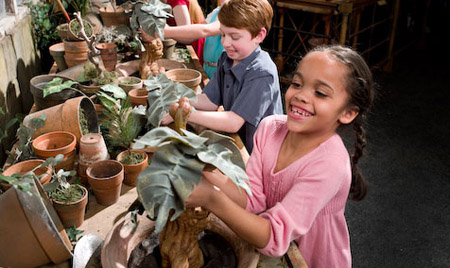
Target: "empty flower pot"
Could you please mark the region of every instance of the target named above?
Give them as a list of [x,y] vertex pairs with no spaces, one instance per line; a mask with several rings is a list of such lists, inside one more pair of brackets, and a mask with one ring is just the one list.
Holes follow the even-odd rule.
[[79,149],[78,170],[78,174],[80,177],[83,184],[87,184],[88,182],[86,171],[88,166],[93,163],[98,161],[105,160],[110,158],[103,136],[99,133],[88,133],[90,134],[83,135],[80,140]]
[[140,105],[147,106],[147,101],[148,91],[145,89],[133,89],[128,92],[128,95],[133,106],[138,106]]
[[117,61],[117,48],[116,44],[112,43],[98,43],[97,45],[96,43],[96,48],[100,51],[100,55],[104,66],[107,71],[114,71],[116,67]]
[[124,178],[124,170],[123,165],[119,162],[115,160],[104,160],[90,164],[86,171],[88,177],[88,181],[90,186],[93,191],[96,198],[98,204],[107,206],[113,204],[117,202],[119,198],[121,190],[121,186]]
[[65,53],[64,44],[63,42],[60,42],[49,47],[49,51],[55,61],[57,65],[58,71],[62,71],[68,68],[67,64],[64,57]]
[[35,153],[39,158],[46,159],[50,157],[55,157],[59,154],[62,154],[64,157],[62,161],[55,166],[55,170],[57,171],[61,169],[68,171],[73,169],[76,156],[76,150],[77,140],[75,135],[69,132],[65,131],[56,131],[43,134],[34,139],[32,143],[33,149]]
[[[2,174],[5,176],[11,176],[15,174],[23,175],[31,171],[38,166],[45,162],[41,159],[32,159],[30,160],[26,160],[12,165],[5,170]],[[52,168],[49,166],[45,167],[41,167],[34,171],[34,174],[39,177],[43,174],[47,175],[40,177],[39,181],[40,181],[41,185],[44,185],[50,182],[52,173]],[[12,185],[5,183],[0,183],[4,188],[9,189]]]
[[177,82],[181,83],[190,88],[194,90],[200,85],[202,77],[202,75],[199,71],[192,69],[171,69],[173,70],[166,71],[165,74],[168,78],[175,82]]

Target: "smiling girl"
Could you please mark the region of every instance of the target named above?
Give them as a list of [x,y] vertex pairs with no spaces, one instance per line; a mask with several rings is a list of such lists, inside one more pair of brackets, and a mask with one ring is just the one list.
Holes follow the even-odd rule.
[[[338,46],[318,48],[308,53],[300,63],[293,77],[292,82],[285,95],[287,115],[275,115],[265,118],[260,124],[255,134],[253,151],[247,166],[247,171],[253,196],[248,196],[244,190],[239,191],[231,181],[218,171],[203,173],[203,178],[186,202],[188,206],[203,206],[219,217],[240,237],[256,247],[261,253],[271,256],[281,256],[286,253],[291,241],[295,241],[309,267],[351,267],[351,258],[349,234],[344,214],[347,199],[360,200],[367,194],[364,179],[356,166],[366,144],[362,123],[375,95],[371,73],[365,62],[359,54],[349,48]],[[356,134],[356,141],[354,155],[350,156],[341,138],[336,132],[339,126],[352,124]]]

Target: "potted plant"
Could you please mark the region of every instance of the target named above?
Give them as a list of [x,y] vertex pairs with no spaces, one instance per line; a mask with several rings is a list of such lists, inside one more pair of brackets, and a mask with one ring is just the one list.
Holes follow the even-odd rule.
[[145,151],[141,150],[134,150],[130,149],[124,151],[117,155],[116,160],[120,162],[124,167],[124,184],[131,186],[136,186],[136,181],[138,176],[148,165],[148,155]]
[[[33,98],[37,111],[57,105],[65,102],[67,99],[75,97],[78,93],[73,90],[69,90],[76,82],[67,77],[60,75],[49,75],[45,74],[33,77],[30,81],[30,90],[33,95]],[[60,91],[50,95],[48,92],[48,89],[53,87],[53,88],[57,87],[60,88]]]
[[143,86],[143,81],[139,77],[135,77],[131,76],[129,77],[119,77],[119,86],[127,93],[132,90],[135,89],[141,89]]
[[94,34],[92,25],[86,20],[82,19],[83,26],[82,28],[80,22],[76,19],[72,19],[68,24],[68,31],[67,40],[74,41],[80,41],[84,40],[84,39],[81,33],[81,29],[84,29],[84,32],[88,38],[91,38]]
[[[88,192],[86,188],[81,185],[68,183],[67,179],[75,175],[76,171],[66,171],[60,168],[57,172],[55,168],[52,169],[52,178],[51,182],[43,187],[44,190],[53,202],[53,206],[58,214],[65,228],[76,227],[81,226],[84,220],[85,209],[88,201]],[[58,162],[62,161],[64,157],[61,155],[57,155],[56,157],[51,159],[53,166],[57,166]]]

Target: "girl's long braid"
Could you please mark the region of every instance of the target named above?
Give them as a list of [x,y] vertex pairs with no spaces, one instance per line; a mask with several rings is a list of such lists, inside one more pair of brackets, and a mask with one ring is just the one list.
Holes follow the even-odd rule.
[[363,154],[366,146],[366,141],[365,130],[359,120],[356,120],[353,124],[353,128],[355,132],[356,139],[355,144],[355,149],[351,158],[352,176],[352,180],[350,190],[349,199],[357,201],[362,200],[366,196],[367,192],[367,186],[366,181],[364,177],[359,170],[357,165],[360,158]]

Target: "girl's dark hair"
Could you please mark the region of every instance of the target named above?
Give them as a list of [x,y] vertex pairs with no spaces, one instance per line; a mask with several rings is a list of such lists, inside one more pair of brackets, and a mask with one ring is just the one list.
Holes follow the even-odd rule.
[[347,85],[346,89],[349,96],[348,105],[359,107],[358,115],[352,122],[356,137],[354,154],[351,156],[352,174],[352,181],[349,195],[349,199],[359,201],[363,199],[367,193],[367,184],[365,178],[358,169],[357,164],[360,158],[363,154],[366,146],[366,138],[363,126],[366,120],[367,113],[373,103],[375,95],[375,91],[372,73],[365,61],[358,53],[350,48],[338,45],[330,46],[319,46],[312,51],[322,51],[328,53],[339,62],[345,65],[349,68],[347,79]]

